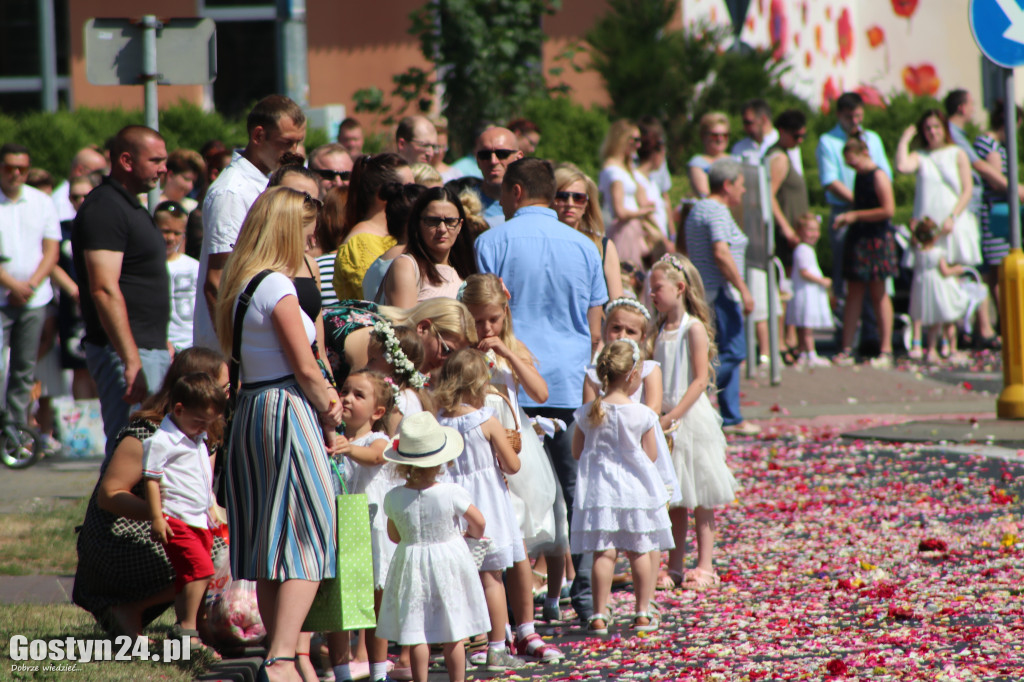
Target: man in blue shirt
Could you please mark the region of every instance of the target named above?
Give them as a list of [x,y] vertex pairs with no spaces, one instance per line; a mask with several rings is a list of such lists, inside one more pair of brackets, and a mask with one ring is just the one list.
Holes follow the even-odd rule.
[[[584,374],[600,336],[602,305],[609,300],[600,255],[590,238],[560,222],[550,207],[556,188],[551,162],[531,157],[512,162],[503,174],[500,201],[507,222],[482,233],[475,243],[479,271],[500,275],[511,294],[510,305],[516,336],[535,355],[539,371],[548,384],[549,398],[544,406],[539,406],[521,391],[520,400],[529,415],[560,419],[571,426],[573,411],[581,405]],[[571,454],[571,443],[567,430],[545,439],[571,517],[576,481],[576,463]],[[571,589],[574,608],[584,624],[592,613],[589,566],[576,554],[577,576]]]
[[[863,129],[864,105],[862,97],[854,91],[841,94],[836,104],[838,124],[820,137],[816,153],[820,182],[825,191],[826,201],[830,208],[830,216],[827,230],[832,250],[832,274],[833,290],[840,303],[840,309],[845,299],[845,281],[843,275],[843,249],[847,228],[834,229],[834,224],[837,216],[852,209],[855,171],[844,162],[843,148],[849,137],[858,137],[866,143],[870,157],[892,179],[892,171],[881,139],[876,132]],[[865,300],[861,332],[862,348],[866,340],[877,340],[877,326],[872,306]],[[841,338],[841,329],[836,329],[837,338]],[[841,309],[838,316],[842,319]]]

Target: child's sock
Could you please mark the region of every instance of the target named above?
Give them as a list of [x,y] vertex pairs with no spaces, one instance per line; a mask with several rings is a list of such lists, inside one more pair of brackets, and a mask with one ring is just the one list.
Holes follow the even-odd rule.
[[489,640],[488,644],[488,648],[500,651],[505,649],[506,645],[505,641],[490,642]]
[[387,676],[387,663],[371,663],[371,677],[373,681],[385,680]]
[[517,626],[517,638],[521,641],[533,634],[535,634],[535,625],[532,621],[528,623],[524,623]]
[[510,624],[506,622],[505,631],[505,638],[506,642],[511,643],[513,640],[513,632]]
[[545,607],[549,608],[553,608],[559,605],[559,597],[545,597],[544,603]]
[[333,666],[333,670],[336,682],[345,682],[352,679],[349,664],[346,663]]

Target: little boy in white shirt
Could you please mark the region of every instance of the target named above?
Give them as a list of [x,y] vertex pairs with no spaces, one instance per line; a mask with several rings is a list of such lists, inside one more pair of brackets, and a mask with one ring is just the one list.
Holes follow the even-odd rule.
[[200,648],[196,626],[198,610],[214,569],[211,556],[212,544],[209,511],[214,502],[212,490],[212,467],[205,439],[207,426],[222,418],[226,405],[225,392],[212,377],[198,372],[180,377],[169,393],[171,410],[152,437],[143,442],[143,475],[152,524],[152,538],[164,544],[168,558],[175,571],[175,587],[177,594],[175,603],[176,625],[181,634],[195,638],[192,647]]

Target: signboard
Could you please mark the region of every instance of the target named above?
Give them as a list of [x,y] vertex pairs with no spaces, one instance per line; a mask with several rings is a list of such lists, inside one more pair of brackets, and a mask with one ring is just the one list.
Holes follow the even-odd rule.
[[[209,84],[216,78],[216,38],[214,21],[206,18],[174,18],[161,21],[160,27],[156,29],[156,44],[157,84],[164,85]],[[145,82],[143,67],[144,62],[143,27],[142,22],[124,18],[94,18],[87,21],[84,28],[87,80],[94,85],[139,85]]]
[[1015,68],[1024,65],[1024,11],[1016,0],[971,0],[969,7],[969,22],[973,36],[983,54],[993,62],[1006,68]]

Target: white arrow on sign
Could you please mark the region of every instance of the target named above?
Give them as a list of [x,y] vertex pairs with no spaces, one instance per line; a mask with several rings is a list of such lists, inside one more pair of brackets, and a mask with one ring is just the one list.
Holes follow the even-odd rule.
[[995,0],[1011,23],[1004,33],[1003,37],[1023,45],[1024,43],[1024,10],[1018,5],[1017,0]]

